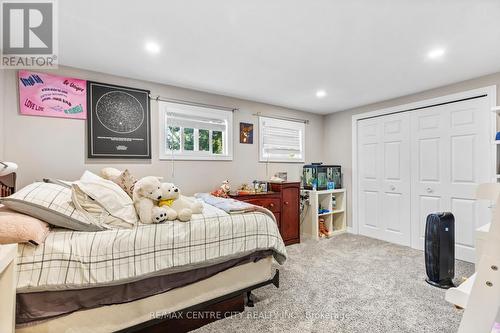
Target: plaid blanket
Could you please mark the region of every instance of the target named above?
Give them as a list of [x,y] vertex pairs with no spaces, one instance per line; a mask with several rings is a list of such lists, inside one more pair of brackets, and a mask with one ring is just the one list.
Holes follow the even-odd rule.
[[141,225],[133,229],[108,230],[95,232],[80,232],[63,229],[55,229],[51,231],[44,244],[36,247],[27,244],[18,246],[18,271],[17,292],[21,293],[54,290],[79,289],[120,284],[139,280],[148,277],[173,273],[211,265],[262,250],[273,250],[276,261],[281,264],[286,260],[286,251],[274,219],[263,212],[255,212],[240,214],[229,214],[215,207],[205,204],[203,214],[195,214],[190,222],[168,222],[160,224]]

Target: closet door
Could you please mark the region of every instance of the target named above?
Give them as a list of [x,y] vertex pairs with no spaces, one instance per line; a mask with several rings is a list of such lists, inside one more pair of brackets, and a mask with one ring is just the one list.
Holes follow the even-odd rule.
[[426,217],[430,213],[435,212],[446,211],[448,207],[446,204],[446,192],[447,180],[449,177],[449,154],[446,153],[447,147],[446,139],[447,124],[446,113],[443,106],[414,111],[411,116],[411,133],[412,183],[412,247],[418,249],[423,250],[424,246],[425,228]]
[[404,113],[364,120],[358,122],[358,142],[359,182],[360,187],[359,196],[359,208],[360,234],[403,245],[409,246],[411,242],[410,231],[410,190],[409,115]]
[[379,118],[374,118],[365,120],[358,121],[358,180],[359,188],[358,195],[359,205],[358,209],[359,213],[359,234],[378,239],[383,239],[383,228],[380,211],[382,174],[383,173],[380,156],[381,156],[381,136],[379,122]]
[[382,166],[381,187],[382,191],[381,198],[381,209],[380,213],[382,222],[384,226],[384,240],[397,244],[411,246],[411,213],[410,208],[411,196],[410,149],[410,128],[409,123],[410,115],[406,113],[392,115],[386,116],[380,119],[382,133],[381,152]]
[[411,112],[412,156],[412,199],[412,247],[423,250],[426,217],[430,212],[449,211],[455,215],[455,253],[457,259],[474,262],[475,246],[475,229],[489,221],[488,203],[475,200],[475,190],[478,184],[489,181],[489,167],[491,163],[491,153],[489,147],[489,111],[486,97]]

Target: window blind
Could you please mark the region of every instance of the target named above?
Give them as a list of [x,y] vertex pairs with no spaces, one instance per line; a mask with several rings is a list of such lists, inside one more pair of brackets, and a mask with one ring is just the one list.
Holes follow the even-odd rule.
[[304,162],[304,144],[305,124],[291,121],[264,117],[260,117],[259,121],[260,129],[260,161],[281,162]]
[[206,107],[196,106],[172,103],[159,101],[160,125],[160,135],[159,139],[160,149],[159,155],[161,159],[204,160],[232,160],[232,128],[233,112],[213,109]]
[[177,126],[181,127],[190,128],[209,129],[217,131],[225,131],[227,126],[225,119],[213,119],[201,117],[191,116],[175,113],[169,112],[171,113],[167,113],[167,122],[169,126]]

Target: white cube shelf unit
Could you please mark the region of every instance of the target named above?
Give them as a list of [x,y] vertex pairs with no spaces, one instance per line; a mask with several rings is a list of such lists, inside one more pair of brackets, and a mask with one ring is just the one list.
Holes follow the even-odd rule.
[[[309,206],[304,218],[301,230],[302,236],[315,240],[319,240],[319,218],[324,218],[326,227],[329,231],[329,237],[346,232],[346,193],[345,189],[334,189],[332,190],[321,190],[317,191],[311,190],[302,190],[309,193]],[[319,213],[319,208],[325,209],[329,212]],[[335,205],[334,202],[333,197],[335,197]]]

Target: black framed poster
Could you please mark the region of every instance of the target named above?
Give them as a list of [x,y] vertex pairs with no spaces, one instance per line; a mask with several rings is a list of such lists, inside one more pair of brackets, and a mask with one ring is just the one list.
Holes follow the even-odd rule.
[[88,132],[88,158],[120,158],[151,159],[151,135],[149,90],[145,90],[88,81],[87,86],[87,100],[88,114],[87,118]]

